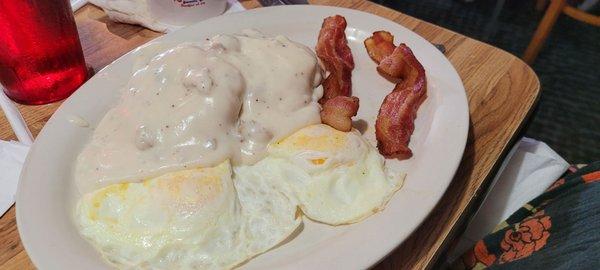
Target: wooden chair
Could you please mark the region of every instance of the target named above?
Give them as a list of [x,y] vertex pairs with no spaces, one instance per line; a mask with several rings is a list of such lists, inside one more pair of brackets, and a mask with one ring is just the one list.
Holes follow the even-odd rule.
[[[566,0],[552,0],[546,11],[544,16],[534,34],[523,56],[524,61],[531,65],[533,63],[542,47],[556,21],[561,13],[563,13],[579,21],[596,26],[600,26],[600,16],[596,16],[585,12],[569,5]],[[543,7],[547,1],[543,0],[538,0],[537,7]]]

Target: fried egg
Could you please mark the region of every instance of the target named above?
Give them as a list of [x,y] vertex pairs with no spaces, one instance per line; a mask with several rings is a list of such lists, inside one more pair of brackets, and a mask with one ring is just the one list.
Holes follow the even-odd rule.
[[313,220],[332,225],[347,224],[357,222],[383,209],[392,195],[401,187],[403,176],[386,172],[383,157],[357,131],[341,132],[326,125],[318,124],[303,128],[284,139],[269,146],[267,157],[255,164],[232,167],[228,161],[212,168],[196,168],[173,172],[137,183],[114,184],[84,195],[77,205],[75,216],[81,234],[99,250],[109,263],[121,269],[230,269],[276,246],[295,232],[302,222],[302,214]]
[[238,183],[240,192],[236,192],[232,179],[232,171],[229,160],[215,167],[209,168],[198,168],[170,173],[138,183],[124,183],[111,185],[83,196],[76,209],[76,219],[82,235],[92,243],[112,265],[122,269],[219,269],[232,268],[250,258],[271,248],[293,233],[302,220],[295,214],[297,205],[286,198],[283,194],[274,192],[270,186],[258,185],[251,181]]
[[234,169],[238,178],[260,178],[272,185],[298,204],[304,214],[313,220],[332,225],[347,224],[357,222],[383,209],[392,195],[401,187],[404,175],[386,172],[384,164],[384,159],[373,146],[366,141],[356,129],[350,132],[342,132],[323,124],[319,124],[306,127],[269,147],[269,156],[256,164],[251,166],[244,166]]

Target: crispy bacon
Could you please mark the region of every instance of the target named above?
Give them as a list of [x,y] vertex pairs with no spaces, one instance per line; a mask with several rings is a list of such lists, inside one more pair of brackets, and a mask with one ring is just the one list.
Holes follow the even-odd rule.
[[409,141],[414,129],[414,120],[416,117],[418,108],[426,98],[426,82],[423,76],[423,79],[413,85],[403,83],[397,84],[393,91],[386,96],[380,108],[375,127],[378,148],[381,154],[387,157],[396,157],[402,159],[411,158],[412,152],[408,147]]
[[409,47],[402,43],[396,48],[390,56],[383,59],[379,64],[377,68],[379,72],[392,78],[401,79],[410,83],[414,82],[415,84],[419,79],[425,80],[425,72],[423,67],[414,55]]
[[321,60],[326,70],[330,73],[323,83],[324,90],[324,94],[319,102],[324,105],[328,99],[338,96],[350,96],[351,92],[351,74],[354,67],[354,63],[351,51],[347,44],[347,40],[344,32],[347,25],[345,18],[339,15],[335,15],[325,19],[319,34],[316,50],[317,55]]
[[365,40],[364,44],[371,59],[378,63],[386,57],[392,54],[396,46],[393,44],[394,38],[389,32],[385,31],[378,31],[373,33],[373,35]]
[[340,131],[349,132],[352,128],[352,122],[351,117],[356,116],[359,106],[359,100],[357,97],[337,96],[326,101],[321,112],[321,116],[322,122]]
[[388,33],[384,34],[380,31],[365,41],[365,46],[372,59],[379,64],[377,68],[380,73],[390,78],[403,80],[395,86],[391,93],[386,96],[380,108],[375,127],[379,152],[386,157],[396,157],[402,159],[411,158],[412,152],[408,146],[412,134],[414,130],[414,121],[418,109],[426,98],[426,77],[424,68],[416,58],[408,46],[401,44],[390,53],[389,47],[393,45],[393,36]]
[[347,25],[345,18],[339,15],[329,17],[325,18],[320,31],[316,48],[317,55],[329,73],[328,77],[323,82],[324,93],[319,102],[323,107],[321,113],[321,118],[322,122],[338,130],[346,132],[352,130],[352,122],[351,117],[355,116],[359,107],[359,99],[355,97],[350,97],[351,93],[351,74],[354,67],[353,57],[345,35],[345,29]]

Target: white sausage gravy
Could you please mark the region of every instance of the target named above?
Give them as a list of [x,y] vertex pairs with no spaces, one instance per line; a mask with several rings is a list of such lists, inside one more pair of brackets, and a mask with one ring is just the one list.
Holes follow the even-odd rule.
[[318,99],[323,95],[321,87],[317,88],[322,77],[317,58],[309,48],[281,36],[267,38],[255,30],[245,30],[242,35],[217,35],[204,44],[185,43],[170,47],[160,43],[152,44],[138,51],[133,74],[122,94],[119,103],[107,113],[95,129],[91,139],[78,157],[75,169],[75,181],[80,192],[85,193],[114,183],[138,181],[170,171],[197,166],[210,167],[229,159],[235,164],[251,164],[263,158],[268,144],[282,139],[301,128],[313,124],[320,123]]

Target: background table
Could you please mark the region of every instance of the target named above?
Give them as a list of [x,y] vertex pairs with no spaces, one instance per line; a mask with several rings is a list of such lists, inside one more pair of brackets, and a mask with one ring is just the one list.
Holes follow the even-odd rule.
[[[469,101],[470,125],[468,140],[463,159],[454,180],[441,200],[421,226],[399,247],[373,269],[419,269],[432,267],[436,260],[448,247],[454,237],[461,232],[466,220],[476,207],[490,180],[532,109],[539,95],[539,82],[534,72],[519,59],[499,49],[464,36],[395,11],[363,0],[314,0],[311,4],[333,5],[366,11],[392,20],[417,33],[433,43],[443,44],[447,49],[446,54],[463,81]],[[89,66],[97,71],[123,54],[161,34],[140,27],[111,22],[101,10],[90,4],[76,12],[76,20],[86,60]],[[34,269],[19,239],[13,206],[0,220],[0,269]],[[40,106],[18,106],[35,137],[61,103]],[[7,140],[15,138],[3,114],[0,114],[0,139]],[[260,7],[257,1],[242,1],[246,8]]]

